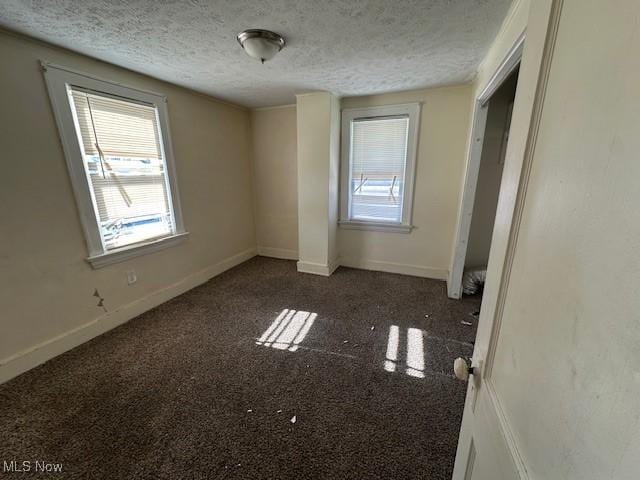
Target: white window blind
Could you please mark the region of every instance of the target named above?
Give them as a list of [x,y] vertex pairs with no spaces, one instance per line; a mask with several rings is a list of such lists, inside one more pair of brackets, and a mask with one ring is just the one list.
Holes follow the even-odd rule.
[[409,127],[409,116],[396,116],[360,119],[356,119],[351,122],[350,183],[350,219],[355,220],[400,223],[403,217],[402,213]]
[[76,127],[83,153],[84,167],[87,176],[104,249],[110,250],[174,234],[175,229],[166,164],[164,159],[157,112],[154,106],[99,94],[72,87],[71,95],[77,123]]

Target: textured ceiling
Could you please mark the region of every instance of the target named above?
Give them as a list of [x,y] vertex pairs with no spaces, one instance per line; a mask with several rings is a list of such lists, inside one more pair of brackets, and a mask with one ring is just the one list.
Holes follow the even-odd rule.
[[[293,103],[295,93],[321,89],[345,96],[388,92],[463,82],[470,80],[502,21],[512,0],[132,0],[1,0],[0,5],[0,25],[7,28],[140,72],[239,104],[254,107]],[[286,37],[287,47],[271,61],[263,65],[247,56],[236,42],[236,33],[248,28],[264,28],[276,31]]]

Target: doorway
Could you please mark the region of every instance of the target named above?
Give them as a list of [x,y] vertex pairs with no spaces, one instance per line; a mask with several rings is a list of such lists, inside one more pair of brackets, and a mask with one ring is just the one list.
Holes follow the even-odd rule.
[[522,38],[476,102],[469,152],[469,158],[463,193],[454,253],[447,283],[448,297],[458,299],[464,294],[473,294],[481,291],[485,280],[499,195],[509,136],[513,106],[515,99],[524,39]]
[[516,90],[519,68],[516,68],[490,98],[488,104],[488,110],[475,194],[465,257],[462,281],[462,294],[471,295],[482,292],[487,268],[502,176],[511,122],[511,118]]

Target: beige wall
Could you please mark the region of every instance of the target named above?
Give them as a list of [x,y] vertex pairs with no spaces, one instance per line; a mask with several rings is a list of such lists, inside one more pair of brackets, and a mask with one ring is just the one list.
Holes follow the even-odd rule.
[[[259,250],[269,255],[280,256],[295,248],[293,242],[294,212],[306,217],[299,226],[299,235],[309,248],[306,262],[327,266],[337,259],[340,264],[370,269],[391,271],[435,278],[446,278],[457,208],[471,104],[471,86],[467,85],[372,96],[343,98],[341,102],[335,97],[323,92],[298,96],[298,124],[292,123],[296,113],[295,107],[256,110],[252,111],[255,188],[256,192],[256,219]],[[337,229],[339,170],[339,109],[423,101],[417,163],[413,223],[417,228],[409,234]],[[287,175],[295,175],[296,155],[306,154],[306,169],[298,171],[297,191],[303,192],[295,205],[296,183],[287,179]],[[298,136],[297,154],[291,152]]]
[[410,234],[339,229],[340,262],[344,265],[397,272],[442,279],[446,278],[450,260],[458,206],[460,183],[464,165],[471,106],[471,85],[458,86],[370,96],[343,98],[342,108],[351,108],[417,102],[422,102],[422,108],[414,194],[413,223],[416,227]]
[[251,113],[254,188],[256,233],[259,253],[270,256],[294,259],[298,259],[298,217],[296,143],[296,105],[254,110]]
[[[2,149],[0,184],[0,277],[1,332],[0,339],[0,381],[79,342],[83,341],[180,292],[193,286],[234,263],[252,255],[255,249],[249,158],[249,114],[246,110],[116,67],[21,37],[0,32],[0,46],[2,107],[0,111],[0,142]],[[39,63],[40,58],[125,84],[166,94],[185,226],[191,235],[185,243],[162,251],[94,271],[86,261],[87,250],[56,126]],[[139,279],[134,285],[127,286],[126,271],[134,269]],[[96,306],[95,287],[105,299],[106,313]]]

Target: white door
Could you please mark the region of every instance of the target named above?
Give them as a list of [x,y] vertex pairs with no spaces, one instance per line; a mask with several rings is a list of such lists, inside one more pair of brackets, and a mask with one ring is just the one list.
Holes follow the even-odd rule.
[[[540,119],[562,6],[562,0],[534,0],[531,5],[526,28],[526,38],[520,66],[518,85],[514,105],[510,134],[498,204],[478,330],[472,363],[475,372],[470,378],[453,476],[454,480],[498,480],[527,479],[526,468],[520,456],[491,377],[493,357],[500,332],[502,309],[504,303],[518,230],[537,131]],[[508,56],[488,83],[493,81],[508,60]],[[476,103],[476,109],[483,109],[480,97]],[[514,46],[508,54],[513,55]],[[483,114],[477,110],[476,117]]]
[[[640,6],[639,0],[554,0],[551,5],[548,35],[534,101],[530,125],[525,125],[523,96],[517,96],[505,169],[507,194],[501,196],[488,273],[488,283],[481,315],[475,360],[482,363],[480,380],[469,389],[454,475],[455,480],[557,480],[637,480],[640,476],[640,266]],[[544,13],[543,0],[532,0],[522,67],[530,80],[534,48],[530,49]],[[517,169],[520,141],[527,138],[521,169]]]

